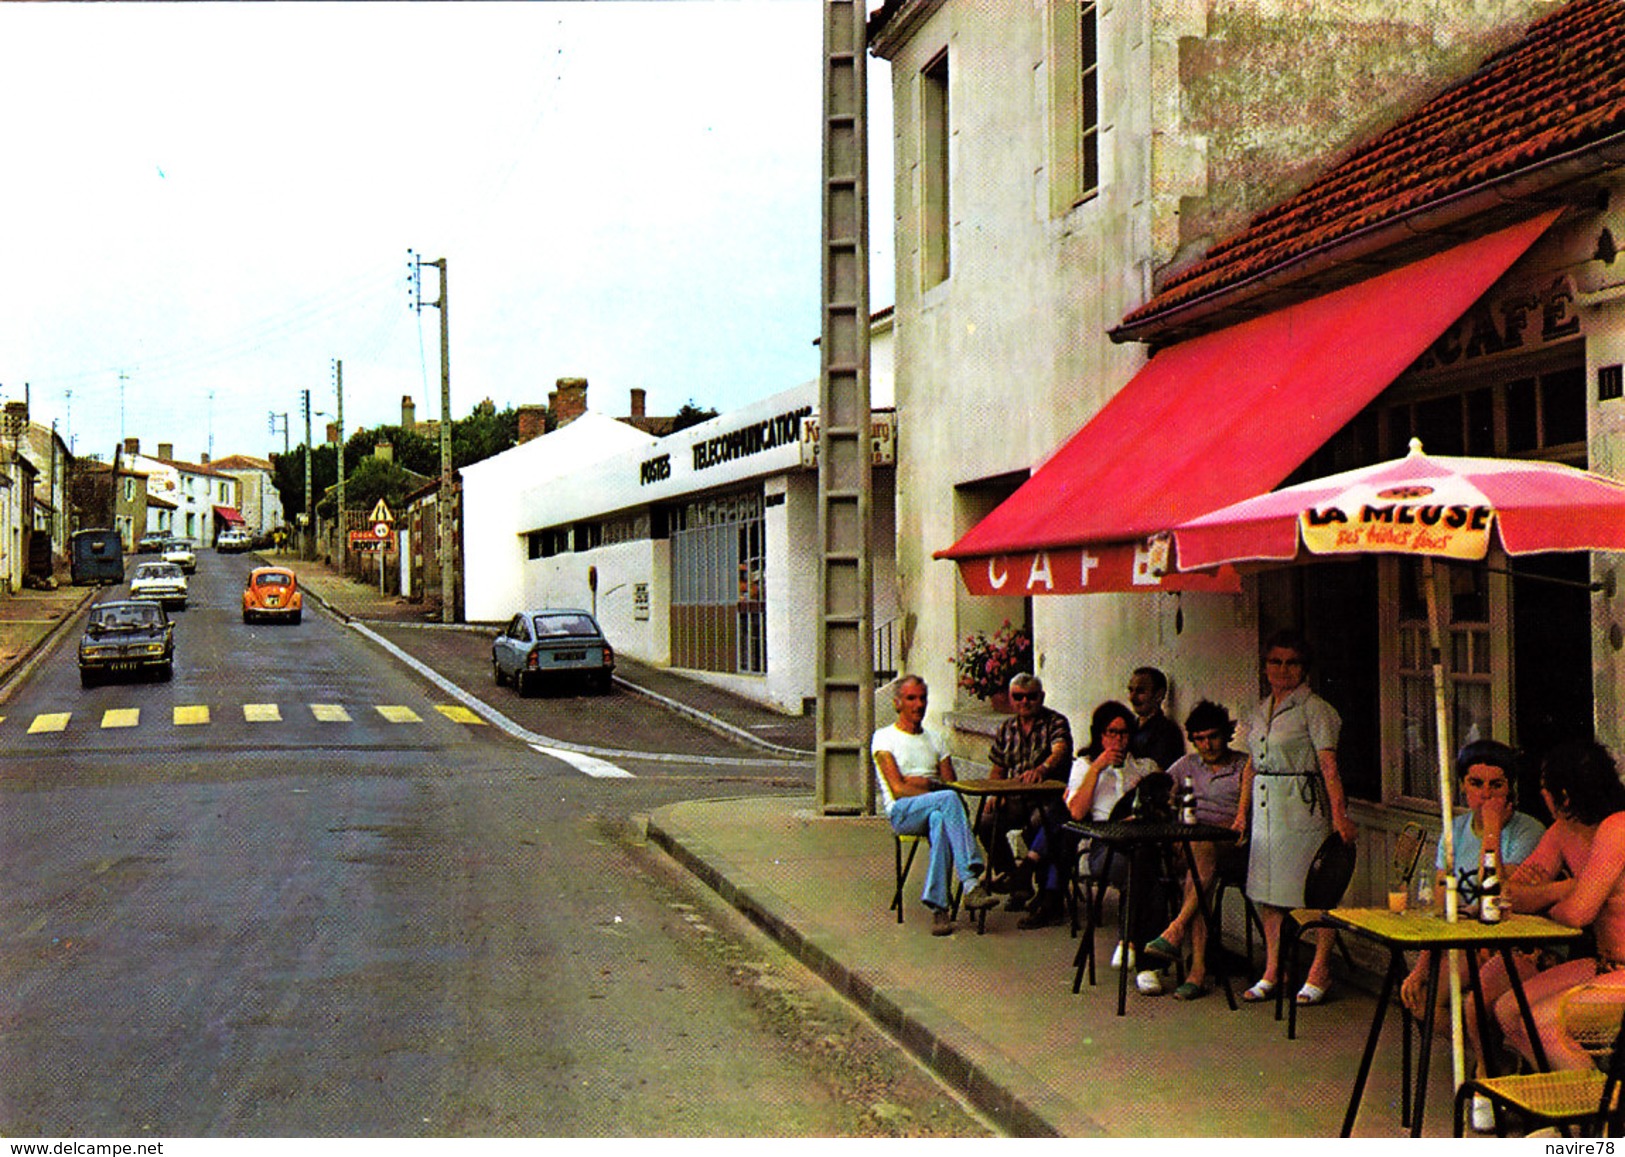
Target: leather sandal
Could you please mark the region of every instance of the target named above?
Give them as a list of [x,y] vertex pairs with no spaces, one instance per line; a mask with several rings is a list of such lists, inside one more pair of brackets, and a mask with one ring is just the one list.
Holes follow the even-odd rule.
[[1296,997],[1296,1003],[1301,1006],[1319,1005],[1325,1001],[1328,993],[1329,986],[1321,986],[1306,982],[1300,989]]
[[1270,1000],[1278,983],[1265,979],[1260,979],[1242,994],[1242,1001],[1249,1003],[1260,1003]]

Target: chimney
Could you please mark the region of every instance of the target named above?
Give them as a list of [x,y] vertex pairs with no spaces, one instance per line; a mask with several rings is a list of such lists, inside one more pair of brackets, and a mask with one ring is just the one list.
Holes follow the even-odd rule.
[[631,388],[630,393],[630,417],[635,418],[645,418],[646,400],[646,391],[642,388]]
[[391,441],[380,439],[374,444],[373,457],[382,462],[389,463],[393,461],[393,447]]
[[517,409],[518,432],[517,443],[522,444],[542,435],[546,432],[546,407],[535,404],[522,404]]
[[584,378],[557,378],[557,388],[554,394],[554,409],[557,426],[562,427],[582,415],[587,409],[588,380]]
[[210,456],[206,451],[200,455],[200,465],[208,465],[210,461]]
[[139,455],[140,451],[139,446],[139,439],[136,437],[125,437],[123,448],[125,454],[131,456]]
[[401,420],[400,425],[405,429],[412,429],[416,426],[415,413],[415,403],[410,395],[404,395],[401,400]]
[[164,460],[174,460],[173,447],[173,443],[159,443],[157,446],[157,457]]
[[339,440],[339,430],[336,421],[327,424],[326,433],[326,442],[329,444],[336,444]]

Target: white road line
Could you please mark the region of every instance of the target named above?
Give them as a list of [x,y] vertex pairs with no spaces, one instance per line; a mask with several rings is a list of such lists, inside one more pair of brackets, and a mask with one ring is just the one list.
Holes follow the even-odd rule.
[[569,764],[585,774],[597,778],[634,778],[633,774],[618,766],[593,756],[537,744],[531,744],[533,749]]

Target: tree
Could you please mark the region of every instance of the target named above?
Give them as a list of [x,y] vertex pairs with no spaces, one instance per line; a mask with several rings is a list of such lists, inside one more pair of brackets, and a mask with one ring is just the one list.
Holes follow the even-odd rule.
[[[271,454],[274,483],[290,521],[298,514],[307,511],[305,488],[305,446],[299,445],[286,454]],[[315,494],[321,494],[337,482],[337,455],[334,446],[324,445],[315,448],[311,455],[312,482]]]
[[[407,496],[424,484],[423,477],[402,467],[399,463],[383,461],[375,457],[367,457],[346,478],[346,506],[351,510],[371,510],[381,498],[395,512],[404,512]],[[318,513],[325,518],[333,518],[336,506],[336,490],[324,497],[318,508]]]
[[705,409],[696,405],[693,400],[689,398],[679,409],[674,417],[672,429],[673,433],[702,423],[718,416],[718,411],[714,409]]

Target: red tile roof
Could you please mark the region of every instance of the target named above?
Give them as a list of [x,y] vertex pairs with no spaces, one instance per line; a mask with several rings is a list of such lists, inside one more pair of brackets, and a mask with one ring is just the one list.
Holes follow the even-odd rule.
[[1205,298],[1219,297],[1266,274],[1290,275],[1290,268],[1327,249],[1590,148],[1625,130],[1625,0],[1571,0],[1564,7],[1532,24],[1523,39],[1485,60],[1479,68],[1352,153],[1298,193],[1259,213],[1245,229],[1215,244],[1202,259],[1167,277],[1154,297],[1128,314],[1113,336],[1121,340],[1147,340],[1174,312]]

